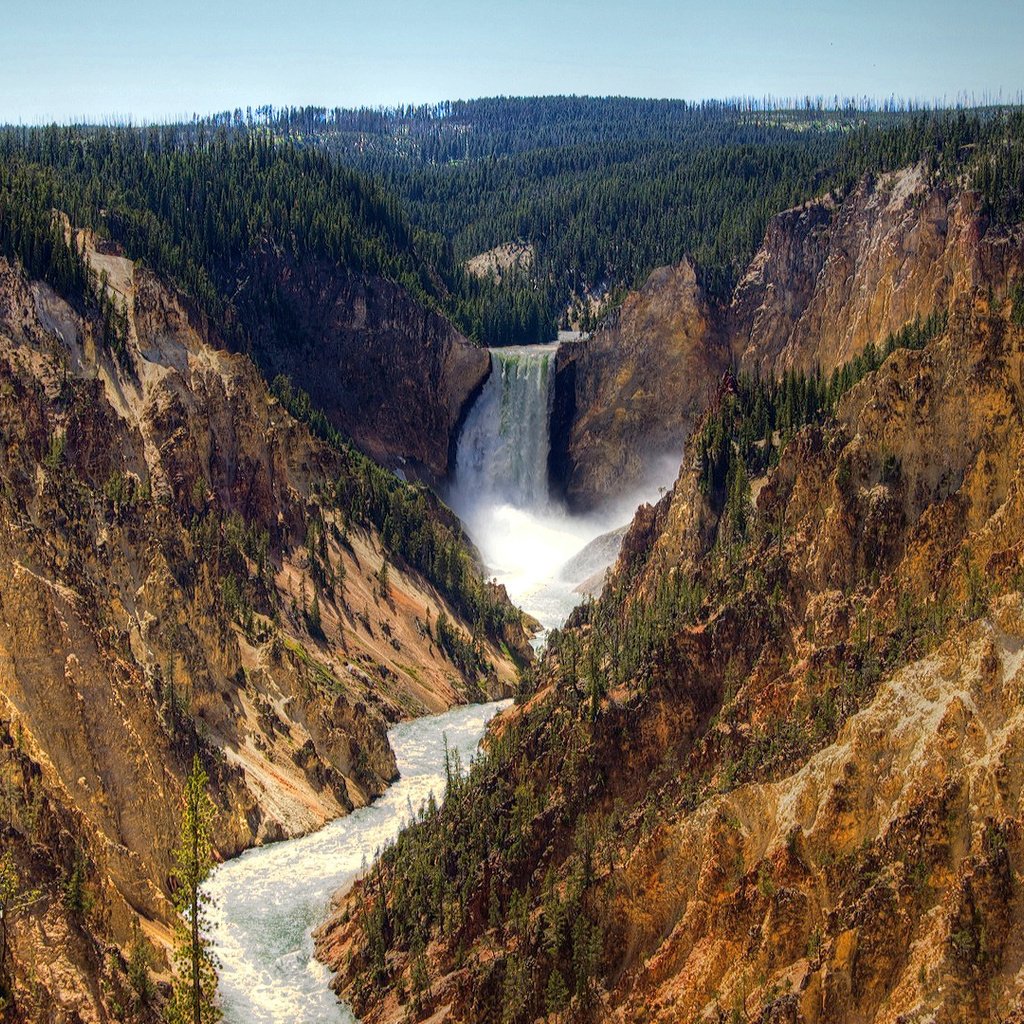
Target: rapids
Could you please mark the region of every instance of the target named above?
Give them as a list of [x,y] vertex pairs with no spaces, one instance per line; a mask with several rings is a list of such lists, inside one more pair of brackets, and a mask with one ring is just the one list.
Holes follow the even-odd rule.
[[[324,917],[332,894],[351,881],[431,793],[444,795],[444,736],[467,764],[498,704],[454,708],[448,713],[397,725],[388,732],[402,777],[378,800],[306,837],[251,850],[217,868],[206,885],[215,902],[213,913],[215,951],[220,961],[220,994],[228,1024],[353,1024],[354,1016],[334,999],[327,970],[313,958],[312,930]],[[629,510],[620,506],[613,515],[572,518],[551,495],[548,483],[549,428],[555,345],[492,349],[492,372],[467,417],[458,443],[455,478],[446,498],[463,520],[490,573],[506,586],[512,599],[540,621],[545,630],[560,626],[581,597],[576,586],[614,560],[622,534],[601,536],[629,519]]]
[[355,1019],[330,990],[328,970],[313,958],[312,930],[324,918],[332,895],[356,876],[378,849],[394,839],[403,824],[432,792],[440,800],[444,790],[444,736],[467,765],[490,719],[504,703],[458,707],[444,714],[400,724],[388,731],[402,777],[371,805],[355,811],[308,836],[251,850],[217,867],[205,887],[216,903],[211,913],[216,954],[220,961],[219,990],[227,1024],[352,1024]]

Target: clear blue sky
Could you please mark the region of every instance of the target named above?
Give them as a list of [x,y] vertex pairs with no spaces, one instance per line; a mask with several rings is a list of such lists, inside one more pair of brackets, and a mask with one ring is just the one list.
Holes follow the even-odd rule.
[[150,120],[259,104],[375,105],[487,96],[565,93],[696,98],[753,95],[836,94],[956,99],[963,92],[1016,98],[1024,86],[1024,2],[1020,0],[864,0],[852,2],[793,0],[589,0],[360,0],[250,0],[246,4],[221,0],[1,0],[3,43],[0,59],[0,121],[95,119],[118,115]]

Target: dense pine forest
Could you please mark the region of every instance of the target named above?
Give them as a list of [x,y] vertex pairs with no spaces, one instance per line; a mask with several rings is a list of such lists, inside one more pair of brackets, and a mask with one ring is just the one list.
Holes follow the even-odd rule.
[[[263,108],[175,126],[10,128],[0,131],[0,251],[21,258],[32,273],[70,287],[89,301],[101,300],[51,214],[54,209],[120,243],[131,257],[146,261],[196,299],[240,349],[271,333],[274,344],[294,344],[294,320],[267,264],[316,261],[394,280],[427,306],[447,314],[467,335],[487,344],[544,340],[570,319],[586,329],[654,267],[691,256],[710,295],[724,301],[762,238],[768,219],[780,211],[832,188],[841,194],[861,177],[923,160],[936,176],[968,175],[997,221],[1010,222],[1020,216],[1024,115],[1012,108],[945,111],[806,107],[782,111],[752,105],[611,99],[544,98],[487,100],[409,109],[368,111]],[[535,259],[497,279],[465,272],[466,259],[508,241],[532,245]]]
[[[178,284],[205,311],[228,340],[246,350],[257,327],[282,345],[291,340],[290,316],[260,258],[269,247],[280,260],[315,259],[399,281],[426,304],[437,305],[445,292],[428,263],[417,256],[416,237],[392,196],[325,155],[274,143],[264,132],[241,138],[184,139],[176,130],[86,130],[55,128],[8,133],[0,137],[0,254],[20,261],[30,276],[45,279],[97,321],[100,336],[115,359],[123,354],[127,317],[102,278],[95,276],[61,214],[77,227],[91,227]],[[519,613],[486,586],[467,549],[461,527],[426,488],[406,484],[355,450],[286,377],[273,380],[273,392],[289,411],[340,452],[345,460],[336,495],[352,525],[375,525],[392,557],[426,574],[477,629],[467,661],[483,672],[478,642],[484,635],[498,638]],[[258,287],[244,287],[246,274],[258,279]]]
[[[508,241],[532,244],[537,256],[529,272],[507,275],[502,289],[465,279],[456,310],[463,329],[490,344],[535,340],[538,319],[549,333],[575,301],[595,293],[612,305],[625,288],[637,287],[654,267],[691,256],[712,296],[725,299],[762,239],[768,220],[778,212],[830,189],[845,193],[864,173],[878,173],[924,160],[934,173],[951,177],[966,170],[984,192],[994,214],[1008,224],[1019,215],[1022,120],[1019,110],[929,111],[905,105],[808,101],[783,110],[752,101],[698,103],[618,98],[553,97],[530,99],[502,98],[389,110],[263,109],[213,119],[222,127],[264,124],[279,138],[327,149],[348,164],[387,182],[402,198],[414,224],[447,240],[456,264]],[[592,326],[594,314],[579,304],[579,325]]]

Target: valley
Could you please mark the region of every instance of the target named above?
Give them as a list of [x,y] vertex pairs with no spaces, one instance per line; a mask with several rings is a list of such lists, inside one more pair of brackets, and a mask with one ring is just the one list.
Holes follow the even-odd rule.
[[494,1022],[1014,1022],[1024,1011],[1019,892],[1024,864],[1020,718],[1024,567],[1020,468],[1024,429],[1024,122],[1019,107],[777,109],[756,104],[549,97],[373,112],[266,109],[164,125],[0,127],[0,1015],[19,1024],[159,1022],[190,987],[181,965],[183,804],[198,777],[209,800],[210,951],[219,957],[220,1005],[228,1021]]

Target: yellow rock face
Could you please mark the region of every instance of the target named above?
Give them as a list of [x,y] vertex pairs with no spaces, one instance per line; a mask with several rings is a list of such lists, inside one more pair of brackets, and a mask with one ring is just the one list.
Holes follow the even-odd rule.
[[[195,747],[204,752],[218,809],[216,845],[223,856],[260,842],[301,834],[377,796],[396,773],[385,729],[399,718],[446,708],[478,693],[433,641],[427,625],[444,612],[462,629],[470,628],[424,578],[389,565],[387,592],[379,581],[385,548],[375,531],[348,525],[330,494],[341,470],[337,455],[281,409],[247,358],[222,351],[208,326],[159,280],[122,257],[90,249],[90,260],[107,278],[114,303],[127,312],[127,336],[119,355],[100,343],[96,321],[82,316],[46,285],[27,282],[11,265],[0,263],[0,787],[22,883],[48,893],[13,926],[13,961],[24,1008],[30,1019],[51,1020],[56,1006],[75,1007],[85,1021],[101,1020],[123,981],[88,935],[126,950],[141,921],[153,941],[167,941],[171,908],[167,897],[182,782]],[[81,860],[90,909],[76,917],[59,898],[66,874]],[[497,669],[487,686],[496,695],[507,692],[515,666],[491,644],[486,653]],[[316,573],[330,575],[334,585],[319,584],[319,636],[308,615]],[[244,586],[257,596],[248,611],[231,599]]]

